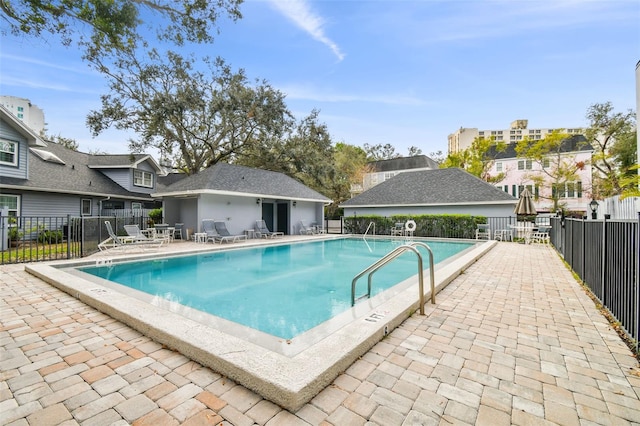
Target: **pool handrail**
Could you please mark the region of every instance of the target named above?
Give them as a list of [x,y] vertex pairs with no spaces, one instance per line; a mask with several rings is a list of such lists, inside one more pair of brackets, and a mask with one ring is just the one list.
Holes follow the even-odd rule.
[[376,236],[375,235],[375,222],[371,221],[368,226],[364,234],[363,235],[363,239],[365,238],[371,227],[372,228],[373,226],[373,231],[372,235]]
[[357,280],[368,273],[368,289],[367,294],[359,297],[358,300],[365,297],[369,298],[371,294],[372,282],[372,276],[376,271],[390,262],[408,250],[413,252],[417,255],[418,261],[419,300],[420,315],[424,315],[424,294],[423,265],[422,256],[415,246],[420,246],[427,249],[429,256],[431,299],[432,304],[435,304],[434,264],[432,251],[427,244],[420,242],[413,242],[408,244],[404,244],[396,248],[368,267],[355,276],[352,281],[351,301],[351,305],[354,306],[356,301],[355,295],[355,291]]

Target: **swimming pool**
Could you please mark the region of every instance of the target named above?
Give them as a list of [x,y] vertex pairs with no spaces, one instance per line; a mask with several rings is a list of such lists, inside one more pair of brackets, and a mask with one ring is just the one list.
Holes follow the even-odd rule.
[[[126,263],[134,258],[150,262],[156,260],[166,261],[167,255],[143,253],[106,255],[102,253],[94,259],[27,264],[25,270],[117,320],[121,321],[148,337],[171,348],[252,390],[269,400],[293,412],[297,411],[363,354],[419,309],[417,280],[415,275],[390,288],[358,303],[354,306],[292,339],[284,339],[183,305],[162,297],[145,293],[77,270],[84,267],[113,262],[113,264]],[[437,293],[470,265],[495,245],[495,241],[473,242],[473,246],[435,266],[435,287]],[[282,245],[282,241],[251,240],[231,245],[206,245],[192,243],[184,250],[196,254],[211,254],[215,251],[230,253],[241,248]],[[311,238],[302,236],[287,236],[286,242],[306,242]],[[342,236],[311,236],[315,240],[341,239]],[[366,239],[372,251],[378,248],[377,238]],[[175,251],[170,244],[165,250]],[[435,242],[418,239],[431,245]],[[429,302],[425,313],[429,315]]]
[[[80,268],[82,271],[154,296],[157,305],[158,298],[205,312],[284,339],[291,339],[306,331],[351,308],[351,281],[355,275],[399,245],[399,240],[367,240],[351,238],[252,248],[194,255]],[[374,274],[373,296],[418,273],[415,253],[407,252]],[[458,242],[430,242],[436,264],[470,247],[474,243]],[[362,293],[366,288],[366,278],[359,282]]]

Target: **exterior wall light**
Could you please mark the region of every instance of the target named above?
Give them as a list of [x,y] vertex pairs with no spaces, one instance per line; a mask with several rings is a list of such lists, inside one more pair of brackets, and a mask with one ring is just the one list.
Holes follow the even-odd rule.
[[597,212],[599,205],[597,201],[593,200],[589,203],[589,207],[591,211],[591,215],[593,220],[596,220],[597,218]]

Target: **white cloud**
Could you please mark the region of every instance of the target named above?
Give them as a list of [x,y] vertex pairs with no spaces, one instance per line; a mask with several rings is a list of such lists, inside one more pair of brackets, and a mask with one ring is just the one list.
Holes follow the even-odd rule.
[[296,85],[290,85],[286,86],[280,86],[277,88],[286,95],[287,99],[298,100],[307,100],[311,101],[332,103],[357,102],[374,103],[392,105],[401,105],[418,106],[427,104],[428,102],[410,95],[394,94],[377,94],[362,96],[363,95],[345,94],[332,92],[325,89],[321,89]]
[[313,12],[308,2],[304,0],[290,0],[286,1],[278,0],[271,0],[270,4],[281,13],[306,32],[314,39],[324,44],[331,49],[340,62],[346,57],[337,44],[330,39],[325,33],[324,26],[325,23],[322,17]]

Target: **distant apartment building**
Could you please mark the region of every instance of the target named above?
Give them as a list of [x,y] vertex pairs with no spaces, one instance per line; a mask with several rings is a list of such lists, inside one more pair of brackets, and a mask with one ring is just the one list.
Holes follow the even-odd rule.
[[[478,128],[461,128],[448,136],[448,153],[451,154],[459,152],[470,147],[475,138],[484,139],[488,139],[493,137],[497,142],[512,143],[516,143],[527,137],[533,140],[538,140],[542,139],[548,134],[557,129],[551,128],[546,128],[528,129],[528,120],[524,119],[520,119],[512,122],[508,129],[479,130]],[[571,134],[583,134],[584,128],[564,128],[564,132]]]
[[2,105],[17,118],[25,124],[35,133],[39,135],[44,131],[45,127],[44,113],[42,109],[31,103],[32,102],[28,99],[12,96],[0,95],[0,104]]

